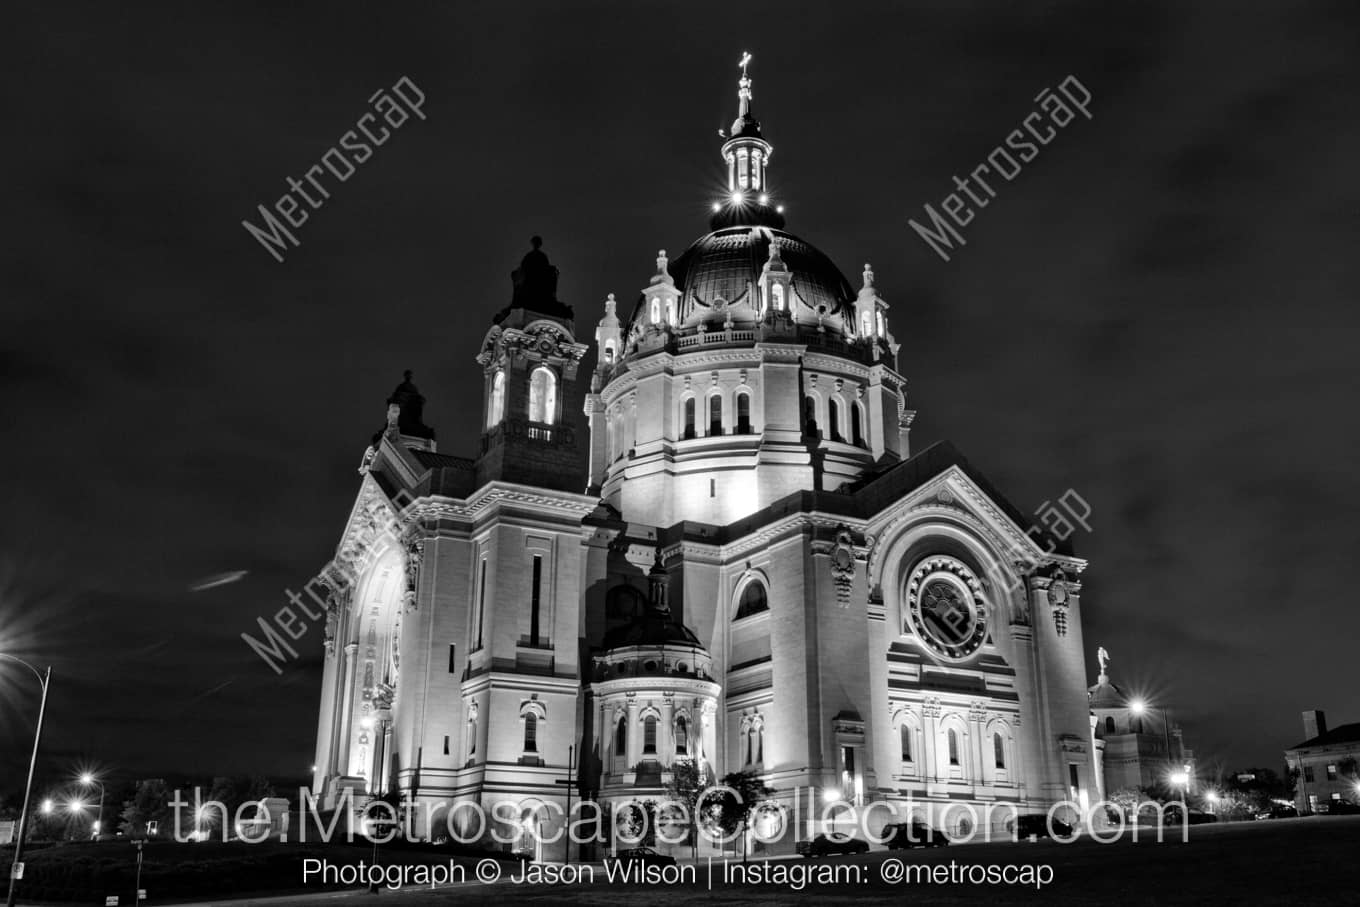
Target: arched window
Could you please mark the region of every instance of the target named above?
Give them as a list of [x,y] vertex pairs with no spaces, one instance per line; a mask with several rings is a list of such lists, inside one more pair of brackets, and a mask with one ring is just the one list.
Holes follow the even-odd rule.
[[771,286],[771,292],[772,304],[775,311],[784,311],[785,307],[785,301],[784,288],[782,283],[775,282]]
[[552,370],[541,365],[532,372],[530,384],[529,421],[552,425],[555,420],[557,379]]
[[886,321],[881,310],[876,311],[877,332],[880,337],[885,336],[886,332]]
[[715,394],[709,398],[709,425],[708,432],[709,436],[720,436],[723,434],[722,411],[722,399],[720,395]]
[[862,313],[862,328],[861,332],[864,337],[870,337],[873,332],[871,316],[869,312],[866,311]]
[[475,757],[477,749],[477,722],[475,718],[469,718],[467,724],[468,754],[469,759]]
[[829,432],[831,440],[836,441],[842,441],[841,428],[841,406],[839,400],[835,397],[831,397],[828,402],[828,414]]
[[863,434],[863,427],[862,408],[860,404],[856,403],[851,405],[850,409],[851,413],[851,425],[852,443],[857,446],[862,447],[866,446]]
[[604,362],[608,364],[613,363],[615,350],[614,346],[614,342],[611,340],[606,342],[604,349]]
[[622,757],[627,756],[627,723],[626,719],[622,718],[617,722],[615,737],[615,755]]
[[614,459],[621,459],[626,453],[626,441],[624,433],[624,421],[622,411],[616,408],[613,418]]
[[684,401],[683,409],[684,417],[684,426],[682,435],[682,439],[692,439],[696,437],[696,401],[692,396]]
[[904,763],[909,763],[913,761],[912,746],[912,730],[910,726],[904,723],[900,728],[900,743],[901,761]]
[[487,428],[491,428],[500,423],[504,414],[505,392],[505,375],[503,370],[498,370],[492,379],[491,394],[488,410],[487,423]]
[[684,716],[677,717],[675,728],[675,751],[677,756],[687,755],[688,745],[688,729],[687,722]]
[[994,754],[994,758],[995,768],[1002,769],[1006,768],[1004,742],[1000,733],[993,734]]
[[525,753],[537,753],[537,730],[538,718],[536,714],[531,712],[525,715],[524,728],[524,742],[523,749]]
[[737,422],[735,431],[739,434],[750,434],[752,431],[750,417],[750,394],[743,392],[739,392],[736,396]]
[[806,395],[804,401],[804,412],[805,434],[810,437],[819,437],[816,415],[816,400],[812,395]]
[[736,620],[768,610],[768,601],[766,592],[762,583],[758,581],[751,581],[743,588],[736,615]]
[[948,756],[949,765],[954,766],[958,766],[960,762],[958,732],[954,729],[949,729],[947,734]]
[[662,316],[660,297],[653,297],[650,304],[650,319],[653,324],[660,324]]
[[667,324],[675,327],[676,321],[676,308],[674,299],[668,299],[665,306],[666,320]]
[[748,152],[744,149],[739,149],[737,153],[738,181],[740,188],[748,188],[749,184],[748,157]]
[[1107,716],[1104,721],[1105,733],[1107,735],[1112,735],[1116,733],[1115,728],[1115,719],[1111,716]]
[[648,715],[643,722],[643,750],[644,754],[656,754],[657,718],[653,715]]
[[643,598],[641,593],[633,587],[625,584],[616,586],[610,589],[606,596],[606,620],[630,620],[637,616],[641,610]]

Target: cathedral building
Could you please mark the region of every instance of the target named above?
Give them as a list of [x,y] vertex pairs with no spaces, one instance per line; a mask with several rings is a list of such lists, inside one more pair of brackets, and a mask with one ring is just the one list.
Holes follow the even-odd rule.
[[[610,806],[663,797],[676,766],[692,760],[708,780],[743,770],[757,773],[797,820],[777,850],[818,831],[823,801],[889,804],[952,831],[967,831],[990,804],[1038,813],[1063,800],[1096,800],[1082,643],[1081,561],[1051,542],[947,442],[913,453],[907,393],[885,299],[868,264],[853,285],[824,253],[789,230],[772,190],[772,146],[752,112],[752,84],[743,65],[737,117],[718,151],[729,195],[714,206],[707,232],[676,257],[661,251],[632,306],[608,297],[592,336],[579,334],[573,308],[557,298],[557,272],[537,240],[514,274],[511,301],[494,319],[475,355],[486,379],[476,457],[440,452],[410,374],[390,397],[387,423],[364,456],[357,499],[334,564],[313,788],[326,804],[348,789],[362,795],[407,794],[423,805],[512,804],[535,857],[562,858],[565,844],[532,844],[530,831],[552,837],[570,798]],[[895,318],[896,330],[910,329],[910,312]]]

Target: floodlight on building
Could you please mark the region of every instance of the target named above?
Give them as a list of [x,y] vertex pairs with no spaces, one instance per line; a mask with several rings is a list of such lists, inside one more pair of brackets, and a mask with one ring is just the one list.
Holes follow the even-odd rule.
[[824,802],[828,804],[838,802],[841,798],[841,793],[839,789],[835,788],[828,788],[823,791],[822,797]]
[[1129,706],[1134,715],[1142,715],[1146,710],[1146,703],[1140,699],[1135,699],[1130,702]]

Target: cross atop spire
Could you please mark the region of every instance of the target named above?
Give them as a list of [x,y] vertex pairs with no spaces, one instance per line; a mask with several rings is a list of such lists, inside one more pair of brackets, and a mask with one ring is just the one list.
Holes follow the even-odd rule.
[[752,97],[751,86],[752,82],[746,70],[752,59],[752,55],[748,52],[743,52],[739,65],[742,71],[742,75],[739,81],[739,117],[745,117],[749,115],[750,103]]

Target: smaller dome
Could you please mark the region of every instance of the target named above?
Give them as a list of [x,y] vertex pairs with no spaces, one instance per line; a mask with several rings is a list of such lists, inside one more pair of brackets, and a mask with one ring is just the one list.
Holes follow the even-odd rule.
[[1129,707],[1130,701],[1127,695],[1117,686],[1106,679],[1088,688],[1088,697],[1089,707],[1093,709],[1124,709]]
[[603,642],[603,649],[608,650],[640,646],[650,646],[679,645],[703,648],[697,636],[668,613],[647,609],[630,624],[613,629],[606,633]]

